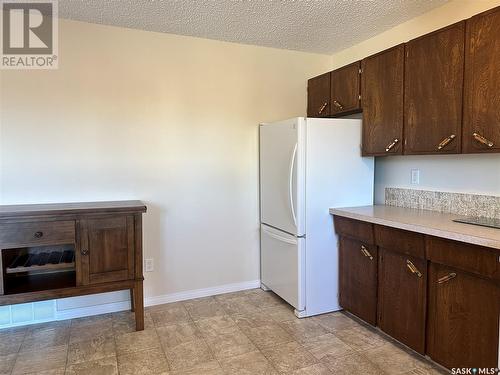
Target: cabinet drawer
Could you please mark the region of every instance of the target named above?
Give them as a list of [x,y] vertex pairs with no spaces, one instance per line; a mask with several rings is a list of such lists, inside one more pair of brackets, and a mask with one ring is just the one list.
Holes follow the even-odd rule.
[[55,221],[53,222],[39,222],[17,223],[0,224],[0,248],[11,248],[29,246],[54,245],[63,244],[71,244],[75,242],[75,221]]
[[424,235],[418,233],[377,225],[375,227],[375,234],[376,242],[379,247],[420,258],[425,258],[425,244]]
[[357,239],[364,242],[368,244],[374,244],[373,225],[369,223],[348,218],[336,216],[334,216],[334,223],[336,232],[341,235]]
[[433,262],[454,267],[466,271],[482,276],[495,279],[500,280],[500,251],[496,251],[492,249],[460,242],[433,237],[428,237],[427,244],[428,251],[427,258]]

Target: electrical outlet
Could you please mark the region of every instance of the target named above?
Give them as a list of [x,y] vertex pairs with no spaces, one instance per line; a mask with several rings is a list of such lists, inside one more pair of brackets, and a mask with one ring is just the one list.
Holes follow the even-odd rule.
[[418,185],[420,182],[420,170],[416,169],[412,169],[414,170],[411,170],[411,184]]
[[145,259],[145,272],[153,272],[154,270],[154,262],[152,258],[148,258],[150,259]]

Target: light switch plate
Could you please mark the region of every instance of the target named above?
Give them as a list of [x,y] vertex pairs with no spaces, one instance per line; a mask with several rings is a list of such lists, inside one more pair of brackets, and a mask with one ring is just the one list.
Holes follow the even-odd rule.
[[418,185],[420,182],[420,170],[418,169],[412,169],[411,172],[411,184]]
[[149,259],[145,259],[145,272],[153,272],[154,270],[154,262],[152,258],[147,258]]

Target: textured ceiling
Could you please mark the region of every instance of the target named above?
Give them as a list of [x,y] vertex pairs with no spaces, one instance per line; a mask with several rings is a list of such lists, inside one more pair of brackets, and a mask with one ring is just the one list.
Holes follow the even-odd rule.
[[330,54],[342,50],[443,4],[448,0],[325,0],[305,1],[281,0],[96,0],[59,0],[59,17],[88,22],[205,38],[270,47]]

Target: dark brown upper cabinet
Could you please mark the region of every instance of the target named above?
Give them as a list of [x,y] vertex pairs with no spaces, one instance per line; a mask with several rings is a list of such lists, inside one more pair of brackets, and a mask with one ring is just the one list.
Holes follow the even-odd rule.
[[373,156],[402,154],[403,126],[404,67],[404,45],[400,45],[362,60],[362,84],[363,118],[362,150],[364,156]]
[[467,153],[492,152],[500,152],[500,6],[490,11],[478,15],[467,21],[465,80],[464,120],[463,133],[463,151]]
[[500,56],[500,6],[468,19],[446,27],[387,50],[309,80],[308,89],[308,117],[339,117],[363,111],[362,152],[364,156],[444,154],[500,152]]
[[361,112],[361,94],[360,90],[361,86],[361,81],[360,77],[361,73],[361,62],[359,61],[335,70],[331,72],[331,80],[330,109],[332,116],[338,116]]
[[465,37],[465,22],[461,22],[408,42],[406,46],[405,71],[405,119],[404,128],[405,137],[404,154],[413,154],[460,153],[461,147],[464,61]]
[[308,80],[308,93],[307,116],[310,117],[326,117],[330,116],[331,103],[330,102],[330,87],[331,81],[329,72],[316,77],[312,78]]

